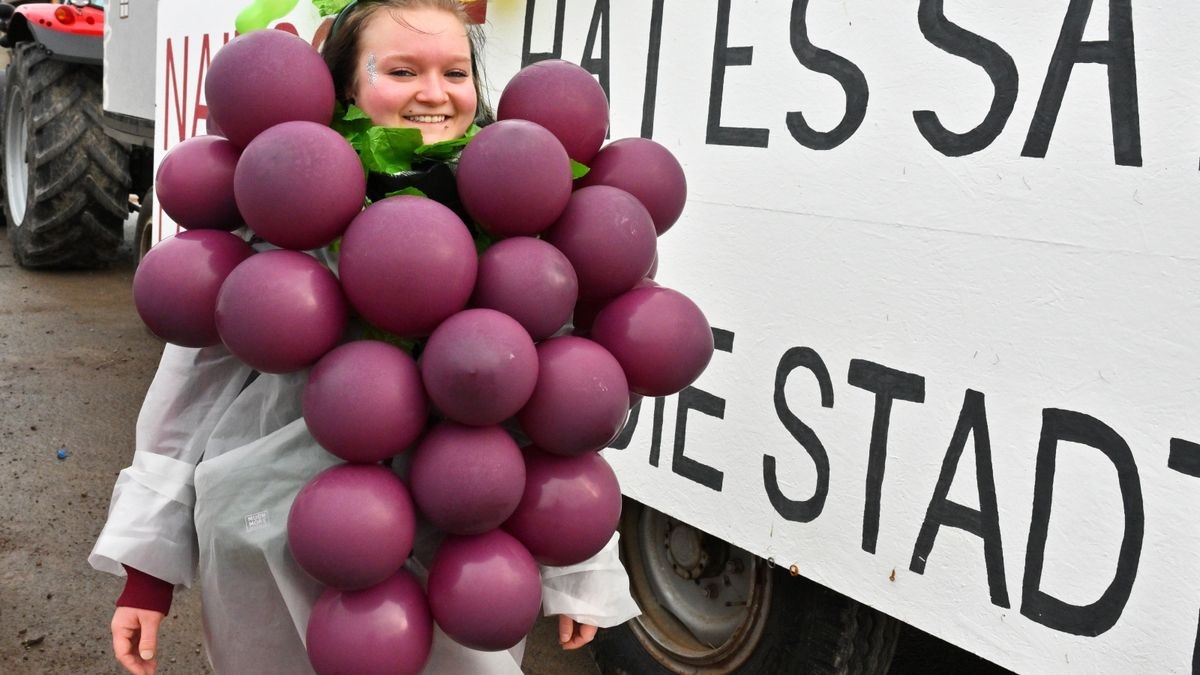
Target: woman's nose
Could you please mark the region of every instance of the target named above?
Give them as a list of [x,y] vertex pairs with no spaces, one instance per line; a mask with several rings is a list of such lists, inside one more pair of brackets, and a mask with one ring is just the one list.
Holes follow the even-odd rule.
[[416,95],[416,99],[423,103],[439,104],[447,101],[447,94],[443,83],[438,75],[431,74],[421,79],[421,85]]

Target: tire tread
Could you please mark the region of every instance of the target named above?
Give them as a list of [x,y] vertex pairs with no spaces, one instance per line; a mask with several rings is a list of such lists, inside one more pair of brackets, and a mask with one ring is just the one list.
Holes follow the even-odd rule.
[[[15,46],[7,75],[7,87],[20,87],[28,140],[26,162],[30,186],[24,221],[16,224],[5,197],[4,211],[16,261],[24,267],[54,269],[103,267],[117,259],[124,240],[124,222],[127,217],[130,177],[127,149],[104,133],[101,123],[101,81],[98,67],[54,60],[40,44],[29,42]],[[0,129],[5,125],[12,106],[6,106],[0,117]],[[6,190],[7,184],[0,181],[0,191]],[[2,152],[10,152],[6,143]]]

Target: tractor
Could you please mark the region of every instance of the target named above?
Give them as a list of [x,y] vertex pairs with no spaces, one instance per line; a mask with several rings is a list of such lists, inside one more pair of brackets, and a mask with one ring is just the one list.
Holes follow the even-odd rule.
[[[125,225],[151,184],[152,161],[150,122],[131,116],[104,113],[105,17],[107,2],[91,0],[45,3],[8,0],[0,5],[0,45],[8,50],[9,62],[5,75],[0,127],[2,133],[3,211],[14,257],[22,267],[37,269],[101,268],[117,260],[124,249]],[[119,3],[122,14],[128,12],[128,0]]]

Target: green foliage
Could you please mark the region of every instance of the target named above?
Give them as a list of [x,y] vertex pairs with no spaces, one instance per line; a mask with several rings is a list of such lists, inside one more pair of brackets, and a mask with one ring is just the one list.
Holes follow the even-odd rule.
[[375,126],[363,110],[352,104],[345,108],[339,103],[335,110],[331,126],[348,141],[358,154],[366,171],[391,175],[410,170],[415,160],[426,160],[447,162],[455,160],[463,148],[479,130],[478,126],[472,125],[463,137],[431,144],[425,144],[418,129]]
[[427,197],[427,195],[420,189],[414,186],[410,186],[405,188],[387,193],[384,197],[403,196],[412,196]]
[[319,15],[323,17],[337,14],[346,6],[350,4],[352,0],[312,0],[313,5],[317,8]]
[[572,179],[575,180],[585,176],[590,170],[590,168],[583,164],[572,159],[570,160],[572,175]]

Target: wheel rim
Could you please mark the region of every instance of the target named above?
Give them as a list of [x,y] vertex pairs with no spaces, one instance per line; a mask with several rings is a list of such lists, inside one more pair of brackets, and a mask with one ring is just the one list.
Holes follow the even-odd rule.
[[633,594],[644,614],[630,623],[635,636],[650,655],[671,671],[691,674],[698,665],[713,673],[733,672],[752,654],[761,637],[769,604],[771,576],[763,560],[700,532],[683,523],[647,507],[627,508],[622,529]]
[[9,210],[14,226],[19,227],[23,221],[27,207],[28,177],[28,168],[26,158],[28,143],[28,135],[25,123],[25,112],[20,89],[10,88],[10,94],[6,103],[7,111],[5,129],[5,160],[4,164],[6,193]]

